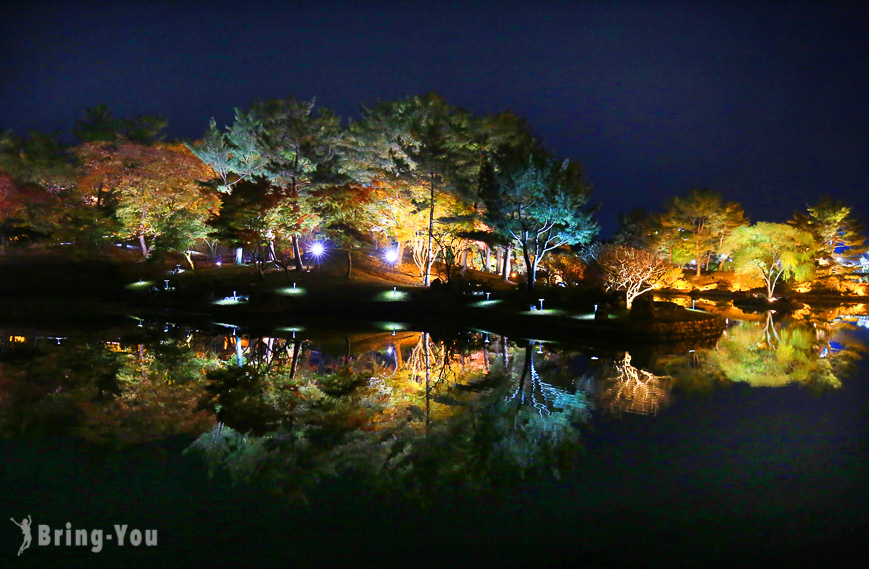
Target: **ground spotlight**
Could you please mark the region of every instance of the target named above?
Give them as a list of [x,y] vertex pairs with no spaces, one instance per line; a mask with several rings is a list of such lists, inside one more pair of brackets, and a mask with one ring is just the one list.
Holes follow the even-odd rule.
[[384,257],[387,263],[394,264],[398,263],[399,257],[399,252],[397,248],[389,248],[384,252]]

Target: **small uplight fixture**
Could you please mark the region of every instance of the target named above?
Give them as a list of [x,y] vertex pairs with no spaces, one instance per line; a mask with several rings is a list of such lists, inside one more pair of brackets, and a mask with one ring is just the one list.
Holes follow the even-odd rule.
[[299,296],[303,295],[307,292],[303,287],[297,286],[297,283],[293,282],[291,287],[281,287],[274,290],[279,294],[289,296]]
[[305,330],[305,326],[290,326],[288,327],[282,327],[277,329],[283,332],[287,332],[288,331],[292,333],[292,338],[295,339],[297,332],[301,332]]
[[539,310],[542,311],[543,309],[543,305],[544,299],[542,298],[538,299],[538,300],[540,304]]
[[398,330],[407,330],[407,325],[403,323],[399,322],[379,322],[375,325],[382,330],[392,332],[392,335],[397,335],[394,333]]
[[222,262],[219,260],[217,261],[215,262],[217,263],[215,263],[217,267],[221,267],[222,266]]
[[487,292],[485,293],[486,297],[486,298],[487,303],[490,299],[490,296],[491,292]]
[[543,352],[542,346],[542,342],[541,342],[539,343],[538,344],[538,348],[537,352],[538,354],[542,354]]
[[171,282],[167,279],[163,281],[165,282],[164,287],[165,290],[169,290],[169,282]]

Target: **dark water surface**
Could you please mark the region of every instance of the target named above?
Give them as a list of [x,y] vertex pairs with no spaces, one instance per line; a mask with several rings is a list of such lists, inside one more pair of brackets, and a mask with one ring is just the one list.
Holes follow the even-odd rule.
[[[388,322],[340,335],[288,328],[257,336],[221,324],[202,331],[160,321],[88,334],[0,327],[0,502],[5,519],[33,517],[33,543],[17,557],[23,533],[9,520],[0,533],[0,567],[421,567],[474,565],[481,567],[650,567],[830,565],[863,550],[867,540],[867,426],[869,365],[861,355],[869,339],[866,317],[812,313],[785,319],[770,313],[733,323],[715,347],[635,348],[545,344],[476,330],[438,338]],[[72,545],[38,544],[38,525],[64,531],[69,521]],[[131,546],[129,531],[157,530],[157,546]],[[108,539],[115,524],[129,526],[124,547]],[[87,529],[86,544],[75,546],[75,529]],[[103,530],[102,551],[94,552],[94,530]]]

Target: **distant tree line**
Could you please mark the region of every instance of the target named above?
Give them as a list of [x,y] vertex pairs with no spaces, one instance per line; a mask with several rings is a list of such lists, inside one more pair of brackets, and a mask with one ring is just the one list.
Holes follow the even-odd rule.
[[612,290],[645,292],[668,267],[691,266],[697,273],[728,268],[755,274],[766,282],[769,296],[781,280],[827,279],[850,272],[854,253],[862,253],[863,237],[849,206],[828,198],[795,215],[789,224],[749,223],[740,206],[705,188],[672,198],[660,214],[635,209],[623,215],[621,226],[611,244],[591,246],[598,230],[588,184],[578,163],[551,155],[524,120],[510,113],[478,116],[451,105],[434,93],[363,107],[358,120],[344,121],[328,109],[290,97],[253,103],[248,109],[236,109],[232,123],[221,126],[212,118],[200,140],[183,143],[165,141],[166,119],[149,114],[120,120],[104,105],[87,109],[72,131],[79,143],[68,147],[49,134],[33,133],[21,138],[8,131],[0,135],[0,239],[4,254],[10,243],[35,242],[62,244],[82,252],[102,251],[120,241],[137,246],[143,259],[159,259],[170,253],[183,255],[192,269],[195,254],[215,260],[220,249],[235,251],[238,263],[247,251],[261,272],[269,266],[304,269],[306,247],[318,240],[346,253],[348,277],[354,248],[376,248],[413,261],[423,284],[429,285],[436,265],[447,281],[455,271],[470,267],[499,274],[505,279],[522,278],[532,290],[542,268],[549,284],[572,284],[596,272]]

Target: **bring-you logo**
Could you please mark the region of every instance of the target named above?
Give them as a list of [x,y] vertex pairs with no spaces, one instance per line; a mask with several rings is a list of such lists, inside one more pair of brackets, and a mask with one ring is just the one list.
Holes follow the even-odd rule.
[[[36,546],[41,547],[86,547],[95,553],[102,552],[105,543],[113,543],[116,547],[138,546],[155,547],[158,543],[158,531],[154,529],[130,529],[128,525],[114,524],[112,530],[73,528],[71,522],[66,522],[63,528],[53,528],[46,524],[39,524],[36,528]],[[23,539],[17,555],[19,556],[33,544],[33,524],[32,519],[29,515],[20,521],[10,518],[21,530]]]

